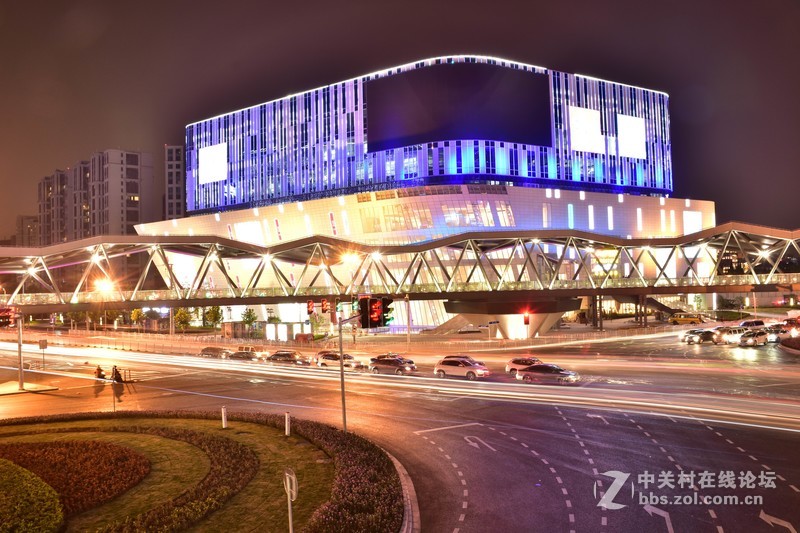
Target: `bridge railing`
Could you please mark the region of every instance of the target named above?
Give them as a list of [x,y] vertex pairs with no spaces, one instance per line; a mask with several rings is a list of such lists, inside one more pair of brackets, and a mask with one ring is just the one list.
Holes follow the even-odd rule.
[[[637,288],[672,286],[681,287],[718,287],[766,284],[787,285],[800,284],[800,273],[769,275],[765,274],[719,275],[712,278],[683,277],[675,278],[611,278],[600,280],[596,277],[594,282],[588,279],[569,280],[561,279],[552,280],[547,288],[539,281],[508,281],[495,286],[486,282],[480,282],[440,284],[430,283],[404,284],[399,287],[351,286],[350,295],[364,294],[376,292],[418,293],[471,292],[484,292],[488,291],[507,292],[549,289],[554,290]],[[179,301],[186,296],[179,297],[174,290],[159,290],[121,291],[111,294],[103,294],[96,291],[79,292],[75,295],[62,293],[62,298],[68,303],[97,303],[126,301],[139,302],[146,307],[148,302],[163,301]],[[230,289],[202,289],[190,295],[192,299],[202,299],[298,296],[302,297],[323,296],[331,294],[331,287],[298,287],[289,292],[284,287],[267,287],[248,290],[243,296],[237,295]],[[58,295],[51,293],[25,293],[14,296],[13,305],[45,305],[61,304]],[[12,295],[1,294],[0,305],[8,305]]]

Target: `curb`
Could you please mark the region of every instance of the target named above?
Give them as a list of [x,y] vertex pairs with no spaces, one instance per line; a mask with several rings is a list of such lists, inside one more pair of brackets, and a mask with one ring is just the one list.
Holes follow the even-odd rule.
[[413,483],[408,473],[401,463],[394,456],[384,449],[383,450],[392,461],[397,471],[402,487],[403,492],[404,514],[403,523],[399,533],[419,533],[421,530],[420,516],[417,498]]

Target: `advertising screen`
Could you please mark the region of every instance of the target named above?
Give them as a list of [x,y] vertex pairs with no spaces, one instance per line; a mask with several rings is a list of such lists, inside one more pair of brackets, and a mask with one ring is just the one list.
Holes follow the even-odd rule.
[[430,66],[366,82],[367,141],[368,151],[372,152],[430,142],[461,139],[502,141],[541,146],[552,146],[552,127],[549,76],[543,74],[480,63],[456,63]]
[[227,179],[228,163],[227,143],[223,142],[218,144],[206,147],[200,148],[198,154],[198,162],[199,184],[205,184],[225,180]]

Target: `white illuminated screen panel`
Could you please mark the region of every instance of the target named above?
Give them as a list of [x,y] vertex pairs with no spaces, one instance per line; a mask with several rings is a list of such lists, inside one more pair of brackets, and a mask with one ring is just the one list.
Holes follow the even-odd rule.
[[569,107],[570,144],[573,151],[581,151],[601,154],[605,153],[605,141],[600,128],[600,111],[570,106]]
[[227,156],[227,142],[222,143],[206,147],[200,148],[198,156],[199,183],[204,184],[227,180],[227,174],[228,165]]
[[618,141],[619,145],[619,156],[642,159],[646,159],[646,149],[645,122],[642,118],[618,114],[617,117]]

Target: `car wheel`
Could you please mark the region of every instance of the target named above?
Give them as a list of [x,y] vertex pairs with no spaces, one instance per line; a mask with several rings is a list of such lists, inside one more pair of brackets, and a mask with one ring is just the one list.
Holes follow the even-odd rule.
[[533,378],[529,375],[524,375],[523,377],[523,381],[526,383],[531,383],[533,382]]
[[377,375],[377,374],[381,373],[380,372],[378,368],[373,368],[372,371],[372,373]]
[[473,372],[467,372],[466,377],[466,379],[470,381],[474,381],[477,377],[475,373]]
[[699,324],[695,321],[693,321],[689,323],[691,324],[689,325],[695,325]]
[[509,373],[512,377],[516,377],[517,369],[515,368],[511,368],[509,371]]
[[676,321],[672,321],[672,325],[678,325],[678,322]]
[[396,375],[404,375],[404,373],[402,369],[397,369],[395,372]]
[[323,363],[321,363],[320,366],[322,368],[326,368],[327,366],[327,364]]
[[700,344],[704,343],[704,341],[701,337],[701,339],[698,339],[697,343]]
[[446,376],[445,372],[443,370],[440,370],[436,371],[436,376],[439,378],[445,378]]

